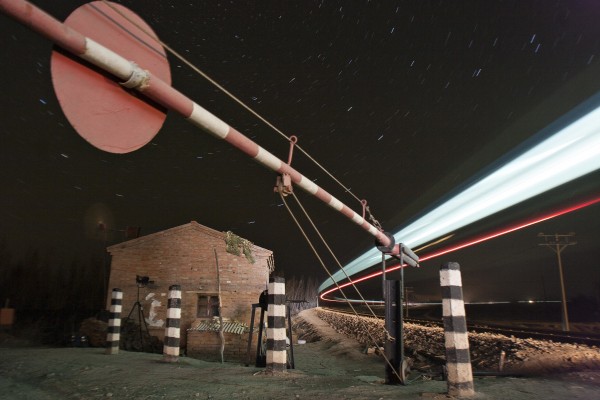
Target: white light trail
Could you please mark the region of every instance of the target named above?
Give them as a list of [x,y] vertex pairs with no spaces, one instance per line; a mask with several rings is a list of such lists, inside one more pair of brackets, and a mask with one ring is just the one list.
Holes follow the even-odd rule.
[[[600,106],[575,121],[563,127],[550,137],[505,164],[492,173],[472,185],[451,199],[394,234],[397,243],[401,242],[412,248],[419,246],[556,187],[594,171],[600,168]],[[381,261],[381,253],[374,248],[359,256],[333,275],[333,279],[337,282],[364,270]],[[334,281],[330,277],[318,287],[320,292],[333,285]]]

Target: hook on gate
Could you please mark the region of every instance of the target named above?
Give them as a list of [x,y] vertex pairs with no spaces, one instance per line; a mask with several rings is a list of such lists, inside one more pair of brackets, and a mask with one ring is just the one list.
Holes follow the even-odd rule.
[[294,147],[298,140],[298,138],[294,135],[293,135],[289,137],[290,143],[290,147],[288,159],[287,165],[291,165],[293,154]]

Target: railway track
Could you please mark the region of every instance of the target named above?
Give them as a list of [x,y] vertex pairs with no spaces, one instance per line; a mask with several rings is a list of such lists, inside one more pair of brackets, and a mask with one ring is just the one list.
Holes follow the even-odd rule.
[[[492,333],[519,338],[526,339],[547,340],[562,343],[584,344],[590,346],[595,346],[600,347],[600,335],[584,333],[578,333],[549,330],[532,329],[526,328],[495,325],[475,321],[475,322],[468,323],[467,327],[470,332],[485,333]],[[410,323],[427,326],[432,326],[443,327],[443,322],[439,320],[405,318],[404,321]],[[355,315],[354,311],[335,308],[321,307],[325,310],[347,314]],[[383,318],[383,308],[377,307],[374,311],[378,318]],[[371,313],[358,312],[358,316],[373,317]]]

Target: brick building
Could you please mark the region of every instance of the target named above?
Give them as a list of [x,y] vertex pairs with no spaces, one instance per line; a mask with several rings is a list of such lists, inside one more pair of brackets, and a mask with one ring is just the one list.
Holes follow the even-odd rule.
[[[164,336],[168,289],[171,284],[181,284],[182,297],[181,304],[181,346],[187,348],[187,355],[210,359],[220,352],[220,341],[219,332],[203,330],[202,326],[213,325],[218,321],[219,293],[221,297],[221,316],[224,321],[225,332],[226,354],[229,358],[244,359],[247,342],[247,336],[241,332],[239,327],[250,323],[251,304],[258,302],[260,294],[267,286],[269,274],[273,268],[273,253],[229,232],[225,233],[214,230],[193,221],[187,224],[111,246],[107,250],[112,256],[109,288],[119,288],[123,290],[123,308],[122,317],[127,317],[137,298],[136,276],[147,276],[152,283],[140,289],[140,299],[150,334],[162,340]],[[217,260],[219,269],[217,274]]]

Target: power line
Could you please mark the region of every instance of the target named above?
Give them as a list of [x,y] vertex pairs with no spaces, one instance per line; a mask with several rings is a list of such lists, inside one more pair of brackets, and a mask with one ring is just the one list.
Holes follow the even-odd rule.
[[[293,141],[292,136],[287,135],[233,94],[226,89],[178,52],[154,35],[146,30],[115,7],[106,0],[102,0],[103,3],[124,18],[149,37],[164,47],[168,51],[194,71],[216,87],[233,100],[289,142]],[[355,194],[337,178],[300,146],[296,144],[294,145],[310,160],[335,182],[343,188],[345,192],[352,196],[356,200],[360,203],[369,215],[369,218],[378,229],[378,222],[374,217],[366,205],[366,201],[361,199]]]

